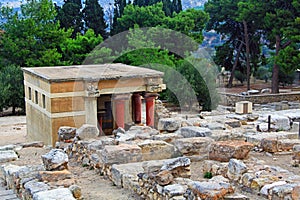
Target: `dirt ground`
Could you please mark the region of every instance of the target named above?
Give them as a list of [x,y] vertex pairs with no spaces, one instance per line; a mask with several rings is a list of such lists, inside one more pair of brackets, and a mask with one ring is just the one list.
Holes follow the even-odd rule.
[[[76,163],[69,163],[69,171],[71,171],[74,176],[77,185],[81,187],[84,199],[89,200],[128,200],[139,199],[139,197],[127,190],[118,188],[114,186],[110,180],[106,180],[101,176],[94,170],[89,170],[86,168],[84,168]],[[8,117],[0,117],[0,146],[11,144],[16,144],[20,143],[29,142],[26,137],[26,121],[25,116],[12,116]],[[41,156],[50,150],[46,148],[37,148],[29,147],[18,151],[19,159],[10,163],[22,166],[25,165],[29,165],[42,164]]]
[[[94,170],[89,170],[76,163],[69,162],[69,169],[73,174],[77,184],[82,188],[82,192],[84,199],[91,200],[136,200],[140,199],[138,196],[125,189],[118,188],[113,185],[111,181],[106,179]],[[13,117],[0,117],[0,146],[10,144],[16,144],[26,142],[28,142],[26,136],[26,121],[24,116],[17,116]],[[272,155],[264,153],[251,152],[249,158],[250,159],[255,159],[264,160],[267,165],[272,165],[279,166],[296,174],[300,174],[300,167],[292,167],[290,163],[292,156],[291,154],[277,155]],[[11,164],[24,165],[43,164],[40,156],[50,151],[46,148],[36,148],[30,147],[18,151],[20,158]],[[203,176],[201,162],[192,162],[191,169],[193,180],[203,180]],[[262,199],[258,197],[241,191],[239,191],[252,199]]]

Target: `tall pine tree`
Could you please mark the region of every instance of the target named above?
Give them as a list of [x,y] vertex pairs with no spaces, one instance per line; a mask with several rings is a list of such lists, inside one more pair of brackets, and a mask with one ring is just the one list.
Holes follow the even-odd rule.
[[66,30],[72,28],[73,30],[72,34],[72,38],[75,38],[77,34],[83,31],[83,16],[81,11],[82,7],[82,5],[81,0],[66,0],[62,8],[60,8],[56,6],[58,14],[57,17],[57,19],[58,21],[59,19],[61,28],[65,28]]
[[100,5],[98,1],[99,0],[86,0],[86,4],[85,7],[82,12],[83,13],[83,17],[85,24],[85,29],[93,29],[96,36],[97,36],[100,34],[103,38],[107,38],[107,35],[105,30],[107,27],[107,26],[104,20],[104,14],[103,9]]
[[136,5],[141,7],[144,6],[150,6],[160,2],[164,3],[163,4],[163,11],[165,12],[166,16],[172,16],[174,12],[176,13],[180,13],[178,12],[182,11],[182,5],[181,0],[147,0],[133,0],[133,5]]
[[120,32],[120,29],[119,28],[117,19],[122,17],[124,11],[124,7],[125,8],[127,4],[126,0],[115,0],[114,5],[114,14],[112,28],[110,31],[110,34],[113,35],[114,35]]
[[181,0],[173,0],[172,3],[172,13],[175,12],[176,13],[180,13],[178,12],[182,11],[182,5]]

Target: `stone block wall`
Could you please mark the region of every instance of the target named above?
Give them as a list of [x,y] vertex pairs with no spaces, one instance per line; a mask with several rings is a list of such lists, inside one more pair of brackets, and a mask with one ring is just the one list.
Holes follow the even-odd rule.
[[243,101],[249,101],[253,103],[254,104],[262,104],[274,102],[289,101],[299,101],[300,99],[300,92],[292,92],[294,93],[290,93],[270,94],[251,95],[245,96],[247,95],[234,94],[224,93],[220,93],[221,99],[220,105],[221,104],[230,106],[234,106],[236,102]]

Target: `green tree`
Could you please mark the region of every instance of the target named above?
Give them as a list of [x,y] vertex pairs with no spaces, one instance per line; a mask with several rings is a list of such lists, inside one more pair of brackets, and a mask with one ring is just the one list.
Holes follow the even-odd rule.
[[72,29],[73,30],[72,34],[72,38],[75,38],[77,34],[77,33],[81,33],[83,30],[83,16],[81,11],[82,7],[82,5],[81,0],[66,0],[62,7],[56,7],[57,11],[57,18],[56,18],[60,23],[60,27],[65,29],[66,30]]
[[173,0],[172,3],[172,12],[178,13],[182,11],[182,5],[181,0]]
[[2,64],[6,65],[13,64],[24,67],[61,65],[60,45],[69,35],[69,33],[59,29],[59,23],[55,21],[56,11],[51,1],[47,0],[37,0],[35,1],[29,1],[25,4],[21,5],[21,15],[14,11],[10,8],[6,7],[2,7],[1,12],[2,16],[6,19],[1,25],[1,29],[5,30],[0,42],[1,47],[0,56],[2,59]]
[[162,9],[163,7],[162,3],[159,3],[152,6],[145,6],[141,7],[130,4],[125,7],[122,17],[118,18],[118,25],[120,32],[128,30],[131,28],[133,28],[135,24],[139,25],[139,27],[154,27],[163,24],[166,17],[165,14]]
[[[166,44],[160,43],[156,36],[157,32],[159,32],[161,37],[167,36],[172,33],[158,28],[144,29],[140,29],[135,24],[135,28],[130,30],[127,35],[128,43],[128,48],[124,51],[121,54],[114,62],[121,62],[126,64],[145,67],[161,71],[165,73],[164,80],[167,85],[167,90],[161,94],[161,98],[169,101],[181,106],[181,108],[191,109],[194,105],[194,104],[199,102],[205,110],[210,110],[216,105],[217,95],[215,88],[215,74],[212,73],[214,68],[206,59],[197,59],[192,56],[185,59],[182,55],[178,57],[175,53],[168,50],[168,47],[172,50],[173,46],[168,46],[168,41]],[[180,47],[183,48],[184,44]]]
[[123,15],[124,10],[127,4],[126,0],[115,0],[114,5],[114,10],[113,23],[110,31],[110,35],[114,35],[122,31],[120,29],[119,26],[118,18],[121,18]]
[[[299,50],[295,49],[295,44],[298,43],[298,45],[300,40],[299,35],[300,28],[299,17],[300,17],[299,12],[299,2],[295,0],[291,0],[287,1],[276,1],[266,2],[264,8],[266,8],[266,14],[264,20],[264,24],[267,38],[269,42],[269,48],[273,50],[275,45],[275,61],[273,66],[272,77],[272,93],[279,93],[279,79],[280,71],[285,69],[280,69],[284,67],[291,69],[299,67],[299,59],[298,61],[298,65],[293,65],[296,64],[292,61],[296,58],[299,57],[294,55],[295,54],[291,52],[292,48],[294,53],[298,51],[299,56]],[[292,59],[288,60],[286,58],[290,56]],[[286,55],[288,53],[292,53],[291,55]],[[281,61],[288,61],[286,63]]]
[[[210,14],[210,19],[206,29],[210,30],[214,30],[221,34],[222,36],[227,38],[227,41],[223,44],[226,48],[219,48],[216,50],[221,51],[230,47],[230,52],[217,54],[217,56],[226,56],[217,58],[218,60],[225,59],[229,65],[225,66],[228,70],[231,70],[231,75],[228,86],[231,87],[235,70],[238,69],[243,73],[247,73],[247,88],[250,89],[250,77],[251,71],[257,67],[261,58],[260,51],[260,41],[261,35],[259,23],[257,21],[264,14],[261,14],[259,8],[256,8],[256,4],[252,4],[248,1],[244,1],[236,0],[232,1],[220,0],[210,0],[205,5],[205,10]],[[231,52],[234,55],[227,55]],[[228,60],[229,57],[232,60]],[[232,67],[229,69],[226,67]],[[246,70],[242,69],[246,67]]]
[[84,9],[82,10],[83,16],[83,18],[85,22],[85,28],[88,29],[93,29],[97,37],[100,34],[103,38],[107,38],[107,34],[105,28],[106,30],[107,26],[104,19],[104,14],[103,9],[100,5],[98,1],[99,0],[86,0]]
[[162,2],[163,4],[163,11],[165,12],[166,16],[172,16],[174,12],[175,13],[178,13],[182,11],[182,5],[181,0],[149,0],[134,0],[132,4],[140,7],[145,6],[151,6],[158,3]]
[[4,109],[2,108],[7,108],[12,107],[12,113],[16,115],[16,108],[20,108],[24,109],[25,108],[24,97],[23,76],[23,74],[19,66],[12,65],[8,65],[0,70],[0,112]]
[[174,30],[182,33],[194,39],[196,42],[201,43],[203,40],[203,36],[202,32],[209,18],[209,15],[201,10],[191,9],[189,9],[174,15],[174,17],[169,17],[167,18],[166,27],[172,30]]
[[78,32],[76,38],[68,38],[61,44],[61,48],[63,53],[63,61],[67,62],[69,64],[74,65],[78,65],[82,64],[82,63],[90,52],[98,45],[103,41],[103,39],[100,35],[96,36],[93,30],[91,29],[90,29],[83,35],[79,33]]

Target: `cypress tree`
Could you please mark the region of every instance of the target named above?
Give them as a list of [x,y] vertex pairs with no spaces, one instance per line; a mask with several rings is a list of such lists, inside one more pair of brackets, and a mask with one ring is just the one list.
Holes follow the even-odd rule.
[[122,17],[124,10],[124,9],[127,4],[126,0],[115,0],[114,5],[114,14],[112,28],[110,31],[111,35],[115,35],[115,34],[119,33],[119,29],[117,19],[121,17]]
[[72,38],[75,38],[77,33],[81,33],[79,32],[83,31],[83,18],[81,10],[82,9],[82,5],[81,0],[66,0],[64,4],[61,8],[57,7],[56,8],[58,12],[57,19],[58,20],[60,21],[60,27],[63,28],[67,29],[72,28],[73,30],[72,34]]
[[85,29],[93,29],[96,36],[97,36],[100,34],[103,38],[107,38],[107,35],[105,30],[107,27],[107,26],[104,19],[104,14],[103,9],[99,3],[98,0],[86,0],[86,3],[85,7],[82,12],[83,13],[83,17],[85,24]]

